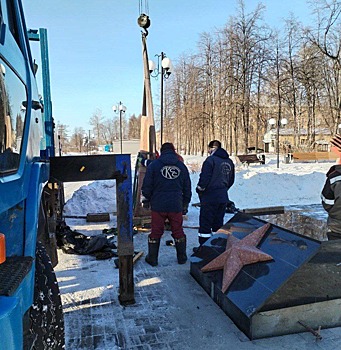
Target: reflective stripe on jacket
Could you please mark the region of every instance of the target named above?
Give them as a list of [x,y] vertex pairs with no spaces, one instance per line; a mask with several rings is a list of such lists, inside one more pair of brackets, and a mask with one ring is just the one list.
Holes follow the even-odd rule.
[[327,178],[321,194],[322,204],[324,208],[328,213],[328,219],[327,223],[330,230],[334,232],[341,233],[341,165],[333,165],[327,173]]

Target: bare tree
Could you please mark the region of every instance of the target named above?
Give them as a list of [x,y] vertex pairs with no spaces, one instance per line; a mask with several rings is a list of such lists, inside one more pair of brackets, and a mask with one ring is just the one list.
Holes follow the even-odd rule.
[[[186,153],[205,153],[207,142],[213,138],[219,138],[228,147],[230,152],[246,152],[251,142],[257,147],[262,141],[262,136],[268,127],[267,122],[273,116],[278,122],[284,117],[288,118],[290,127],[294,130],[294,146],[299,149],[314,144],[317,127],[328,127],[335,133],[340,122],[341,100],[341,70],[340,57],[341,33],[339,20],[340,14],[340,2],[332,0],[316,0],[312,2],[315,6],[315,14],[318,15],[317,29],[302,31],[301,25],[292,15],[287,19],[285,29],[275,35],[264,23],[262,19],[264,8],[260,3],[253,12],[246,13],[243,0],[239,0],[237,15],[230,17],[225,26],[210,33],[202,33],[198,45],[198,51],[180,58],[175,66],[173,78],[167,85],[165,120],[167,139],[172,140]],[[307,136],[300,138],[302,130],[307,131]]]
[[64,124],[62,124],[58,121],[56,129],[57,129],[57,139],[58,145],[55,145],[58,147],[59,153],[60,154],[64,153],[62,152],[67,152],[69,147],[69,141],[68,130],[69,126]]
[[310,2],[314,8],[314,12],[316,19],[316,29],[311,28],[307,30],[307,34],[313,45],[315,45],[328,59],[332,61],[332,67],[334,71],[333,82],[333,88],[335,92],[333,114],[335,114],[334,122],[332,126],[334,131],[337,132],[341,119],[341,89],[340,85],[341,81],[341,23],[340,19],[341,13],[341,3],[337,0],[315,0]]
[[[243,0],[239,0],[239,12],[237,17],[231,19],[229,32],[233,57],[234,77],[238,94],[236,101],[237,105],[236,112],[237,120],[241,120],[242,133],[240,135],[243,141],[243,146],[245,153],[249,145],[251,120],[251,94],[255,81],[258,69],[257,64],[257,59],[263,42],[269,39],[269,35],[266,31],[260,24],[264,8],[263,4],[259,4],[254,11],[248,14],[245,11],[245,5]],[[238,153],[238,147],[236,144],[236,150]],[[237,122],[234,127],[237,128]]]
[[85,145],[85,140],[86,134],[85,130],[81,127],[76,127],[71,137],[71,145],[72,145],[80,152],[84,151],[83,150],[83,146]]
[[[133,115],[130,116],[128,124],[129,128],[128,133],[128,138],[131,139],[138,139],[140,136],[140,124],[141,116],[140,114],[137,118],[134,113]],[[167,130],[167,127],[166,128]]]
[[103,140],[102,136],[103,134],[103,122],[104,118],[101,110],[97,108],[90,119],[89,124],[93,127],[93,131],[96,139],[96,144],[100,144]]
[[108,119],[104,120],[101,129],[101,137],[105,142],[107,144],[112,144],[113,140],[118,137],[117,128],[116,123],[118,126],[118,123],[117,118],[111,118],[113,119]]

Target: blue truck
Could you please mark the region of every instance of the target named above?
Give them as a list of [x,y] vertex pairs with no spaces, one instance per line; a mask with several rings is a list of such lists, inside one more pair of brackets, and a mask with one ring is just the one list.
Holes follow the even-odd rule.
[[0,349],[58,349],[64,347],[64,329],[61,299],[53,267],[57,262],[56,239],[50,226],[54,222],[57,214],[50,205],[52,192],[49,183],[50,172],[48,158],[54,155],[54,141],[52,129],[52,120],[44,120],[49,113],[49,105],[43,101],[38,92],[36,77],[37,67],[31,55],[29,40],[29,34],[26,29],[21,1],[8,1],[0,0],[0,197],[0,232],[4,238],[1,249],[5,252],[5,260],[0,265]]
[[[58,263],[56,236],[63,220],[62,211],[64,203],[63,194],[63,182],[70,181],[116,179],[119,273],[119,299],[122,304],[134,304],[132,222],[132,199],[130,155],[117,155],[62,157],[55,157],[55,140],[50,88],[46,29],[27,30],[21,0],[0,0],[0,349],[8,350],[27,349],[64,349],[64,325],[61,299],[56,277],[53,269]],[[30,40],[39,41],[41,49],[41,67],[37,66],[30,49]],[[36,75],[41,73],[43,84],[43,95],[39,96]]]

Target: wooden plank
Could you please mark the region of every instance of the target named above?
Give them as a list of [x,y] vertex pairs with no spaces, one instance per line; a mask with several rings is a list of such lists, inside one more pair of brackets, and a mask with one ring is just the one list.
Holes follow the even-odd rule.
[[316,156],[314,152],[294,152],[292,155],[294,160],[296,159],[301,160],[316,160]]
[[279,214],[283,214],[284,212],[284,206],[276,206],[272,207],[255,208],[251,208],[240,210],[243,212],[247,214],[256,215],[262,215]]
[[151,219],[151,211],[150,209],[146,209],[142,207],[141,198],[141,192],[142,186],[146,171],[146,167],[140,164],[139,164],[137,169],[138,173],[138,180],[136,196],[136,200],[134,212],[133,214],[134,222],[138,223],[140,219],[141,220],[147,217],[150,221]]
[[138,252],[138,253],[134,255],[133,260],[133,264],[141,257],[143,256],[143,251],[142,251]]
[[329,160],[335,160],[339,157],[333,152],[294,152],[292,155],[294,161],[310,161]]
[[338,158],[338,156],[333,152],[316,152],[315,151],[317,160],[333,160]]
[[86,219],[87,217],[88,216],[74,215],[63,215],[63,218],[79,219]]
[[328,152],[329,156],[329,159],[331,160],[335,160],[340,157],[339,156],[339,155],[334,152]]
[[89,222],[103,222],[110,221],[110,217],[109,213],[88,213],[86,217],[86,221]]
[[[135,264],[136,261],[143,256],[144,252],[143,254],[143,251],[139,251],[141,252],[134,252],[133,261],[132,260],[133,264]],[[117,269],[118,267],[119,269],[119,258],[115,259],[114,258],[114,263]]]

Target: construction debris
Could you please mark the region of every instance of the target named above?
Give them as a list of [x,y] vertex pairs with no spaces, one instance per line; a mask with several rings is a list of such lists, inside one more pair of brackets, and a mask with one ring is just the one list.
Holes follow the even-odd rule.
[[316,341],[321,340],[322,340],[322,336],[320,334],[321,326],[318,327],[318,330],[314,330],[314,329],[308,326],[301,321],[298,321],[298,323],[302,326],[308,331],[312,333],[316,338]]

